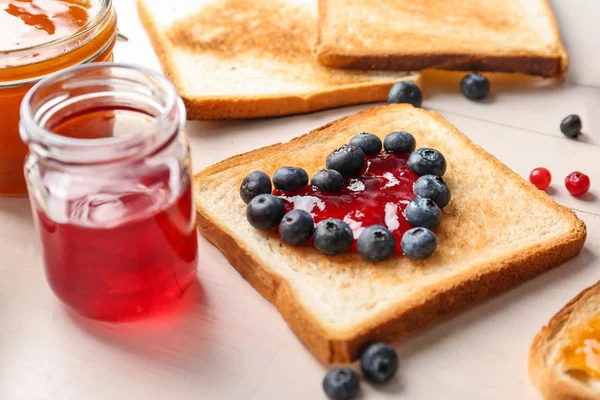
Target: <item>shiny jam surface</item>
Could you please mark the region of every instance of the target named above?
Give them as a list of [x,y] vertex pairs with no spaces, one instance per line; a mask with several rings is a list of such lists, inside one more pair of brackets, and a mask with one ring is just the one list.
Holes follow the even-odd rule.
[[400,251],[400,241],[403,233],[412,228],[404,216],[404,210],[410,201],[415,198],[413,191],[413,185],[418,177],[408,168],[407,161],[409,154],[401,155],[383,153],[367,156],[363,173],[357,178],[347,179],[344,189],[339,193],[326,193],[312,186],[308,186],[300,191],[291,193],[275,190],[274,193],[284,201],[287,211],[294,209],[301,209],[311,213],[316,223],[329,218],[336,218],[345,221],[353,231],[356,240],[362,231],[366,228],[373,225],[382,225],[387,227],[394,235],[397,240],[397,251]]
[[113,60],[112,53],[116,31],[116,16],[112,12],[100,26],[101,29],[92,36],[66,51],[60,46],[52,48],[42,47],[28,52],[29,56],[22,58],[11,56],[11,51],[44,44],[67,37],[76,32],[100,12],[101,4],[100,0],[0,0],[0,195],[14,195],[21,196],[26,194],[26,186],[23,174],[23,165],[27,150],[19,135],[19,108],[24,96],[37,80],[46,75],[91,60],[100,62]]
[[563,356],[566,364],[569,368],[584,372],[591,377],[600,379],[600,314],[594,317],[585,324],[572,329],[570,332],[570,345],[563,350]]
[[[197,257],[197,239],[190,179],[182,181],[177,195],[172,195],[171,175],[168,164],[149,170],[132,180],[122,182],[107,180],[92,190],[85,190],[86,185],[94,185],[92,176],[89,183],[79,182],[72,191],[81,190],[81,194],[74,193],[67,198],[50,195],[44,210],[38,204],[35,213],[41,236],[46,272],[51,287],[61,300],[81,314],[92,318],[113,321],[133,320],[166,310],[195,280]],[[81,125],[65,124],[52,128],[54,132],[76,137],[75,126],[83,126],[97,130],[84,134],[87,138],[126,135],[124,131],[134,126],[144,126],[145,115],[137,116],[130,110],[97,110],[85,119],[83,115],[76,119]],[[51,190],[70,178],[63,174],[47,173],[42,182]]]
[[0,27],[11,35],[0,35],[0,50],[10,50],[34,46],[67,36],[84,26],[97,12],[97,3],[90,0],[0,0]]

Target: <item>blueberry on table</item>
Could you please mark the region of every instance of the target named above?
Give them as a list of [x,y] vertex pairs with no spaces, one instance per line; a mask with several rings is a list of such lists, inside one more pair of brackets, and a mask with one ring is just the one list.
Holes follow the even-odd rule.
[[404,253],[407,257],[416,260],[424,259],[430,257],[435,251],[437,247],[437,239],[434,233],[429,229],[421,227],[417,227],[407,231],[403,236],[401,242],[401,246]]
[[272,190],[271,180],[267,174],[261,171],[254,171],[245,177],[240,187],[240,195],[243,201],[247,204],[255,197],[261,194],[270,194]]
[[405,216],[408,222],[414,227],[423,227],[432,230],[437,229],[441,223],[442,219],[442,213],[440,209],[432,199],[428,198],[416,198],[409,203],[405,210]]
[[394,236],[386,227],[375,225],[363,230],[358,239],[357,244],[359,254],[366,260],[376,262],[384,261],[393,255],[396,247],[396,241]]
[[446,182],[440,176],[432,175],[423,175],[413,184],[413,190],[415,195],[422,198],[430,198],[441,209],[448,205],[451,199],[451,192]]
[[443,176],[447,168],[447,164],[444,156],[437,150],[430,148],[419,148],[411,153],[407,162],[410,169],[416,174],[420,176],[429,174],[434,175]]
[[359,377],[351,368],[335,368],[328,372],[323,381],[322,385],[325,392],[329,399],[334,400],[351,400],[357,397],[360,385]]
[[368,155],[371,154],[377,154],[381,152],[382,147],[382,143],[381,139],[377,136],[366,132],[363,132],[356,136],[355,136],[350,140],[349,145],[352,146],[357,147],[363,150],[364,154]]
[[486,97],[490,90],[490,83],[486,76],[476,72],[472,72],[464,77],[461,81],[460,85],[462,93],[469,99],[474,100],[480,100]]
[[312,176],[311,185],[316,187],[321,190],[325,192],[330,192],[332,193],[339,192],[343,189],[345,182],[343,175],[339,172],[335,170],[331,169],[325,169],[319,171]]
[[366,379],[373,383],[379,384],[387,382],[395,376],[398,368],[398,357],[396,352],[392,347],[387,344],[379,342],[371,345],[362,353],[360,361],[360,366],[363,374]]
[[268,230],[277,226],[281,221],[285,213],[285,207],[283,201],[279,198],[270,194],[262,194],[253,198],[247,206],[246,215],[248,221],[254,228],[262,230]]
[[273,181],[275,188],[284,191],[290,192],[299,190],[305,187],[308,183],[308,174],[302,168],[290,167],[280,167],[275,173],[273,177]]
[[573,114],[565,117],[561,123],[560,128],[562,133],[566,136],[570,138],[577,138],[581,134],[582,126],[581,118],[577,115]]
[[313,235],[314,244],[317,249],[323,253],[329,255],[337,255],[345,252],[353,245],[353,233],[350,227],[343,221],[338,219],[331,218],[318,223]]
[[423,98],[420,88],[414,83],[410,81],[401,81],[394,84],[391,88],[388,95],[388,103],[408,103],[416,107],[421,107]]
[[314,222],[312,217],[308,212],[301,210],[293,210],[285,214],[279,225],[279,231],[281,239],[286,243],[295,246],[303,245],[312,235],[314,231]]
[[341,173],[344,178],[354,177],[359,175],[364,167],[365,159],[365,154],[362,149],[353,146],[345,145],[332,152],[327,158],[326,165],[327,169],[332,169]]
[[398,154],[403,154],[410,153],[414,151],[416,147],[416,141],[413,135],[407,132],[401,131],[393,132],[386,136],[384,140],[384,147],[385,151]]

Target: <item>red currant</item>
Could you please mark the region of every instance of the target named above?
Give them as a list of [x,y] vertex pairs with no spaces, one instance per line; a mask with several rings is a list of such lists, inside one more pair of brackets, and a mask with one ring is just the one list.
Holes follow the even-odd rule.
[[551,182],[552,178],[551,173],[545,168],[535,168],[531,173],[529,178],[530,182],[538,188],[538,189],[543,190],[547,189]]
[[565,184],[567,189],[571,195],[576,196],[581,196],[588,192],[590,185],[590,180],[588,176],[578,171],[576,171],[567,176],[565,180]]

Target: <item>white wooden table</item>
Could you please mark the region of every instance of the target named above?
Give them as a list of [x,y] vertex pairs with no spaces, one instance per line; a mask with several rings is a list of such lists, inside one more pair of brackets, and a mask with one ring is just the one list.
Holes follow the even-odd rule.
[[[113,325],[89,322],[70,315],[52,294],[44,278],[40,250],[26,199],[0,199],[0,400],[191,399],[276,399],[307,400],[324,398],[320,385],[326,369],[303,347],[272,306],[260,297],[235,271],[214,247],[201,238],[199,277],[201,288],[186,294],[179,317],[130,325]],[[536,166],[546,166],[555,175],[551,194],[560,202],[575,209],[588,226],[589,236],[584,250],[576,259],[515,289],[440,323],[399,347],[401,364],[398,381],[377,391],[364,384],[364,399],[540,399],[525,373],[529,344],[540,327],[580,290],[600,280],[600,14],[600,3],[596,0],[554,0],[554,5],[572,62],[566,84],[544,88],[506,87],[497,90],[490,103],[467,102],[454,85],[429,90],[423,106],[441,112],[451,123],[524,177]],[[369,106],[359,106],[295,117],[256,121],[189,123],[187,130],[193,149],[195,171],[227,157],[279,141],[285,141],[335,119]],[[131,40],[117,45],[115,59],[160,68],[136,16],[134,0],[116,0],[121,29]],[[570,197],[563,185],[564,176],[577,169],[591,176],[592,192],[582,200]],[[583,119],[585,135],[578,141],[567,140],[558,129],[562,117],[577,112]]]

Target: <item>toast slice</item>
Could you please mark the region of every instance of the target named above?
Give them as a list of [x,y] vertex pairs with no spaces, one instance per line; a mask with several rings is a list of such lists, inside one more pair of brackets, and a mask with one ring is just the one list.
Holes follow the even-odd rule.
[[[436,113],[406,105],[391,105],[376,107],[333,122],[289,142],[260,149],[225,160],[198,173],[194,179],[199,231],[224,253],[233,266],[268,300],[273,303],[295,333],[318,358],[326,363],[349,362],[356,359],[364,345],[375,340],[395,341],[438,318],[496,293],[510,288],[576,255],[582,248],[586,235],[585,225],[572,211],[558,204],[476,145]],[[360,132],[371,132],[383,139],[390,131],[409,131],[416,137],[418,147],[432,147],[441,151],[449,163],[444,178],[452,190],[453,200],[443,211],[443,222],[436,232],[439,244],[436,254],[422,262],[396,256],[382,263],[369,263],[353,252],[333,257],[325,256],[312,247],[295,248],[284,244],[276,234],[266,234],[251,227],[245,217],[246,206],[239,196],[239,187],[244,177],[252,171],[262,170],[271,176],[278,167],[291,164],[303,168],[311,175],[324,167],[327,155]]]
[[566,363],[563,357],[563,351],[572,345],[573,331],[587,324],[589,320],[600,316],[600,281],[593,286],[583,291],[554,316],[547,325],[543,327],[532,343],[529,360],[529,374],[535,384],[542,393],[546,400],[590,400],[600,398],[600,378],[591,377],[577,365]]
[[167,76],[174,82],[186,104],[189,119],[223,119],[268,117],[304,113],[347,105],[384,101],[392,84],[400,80],[408,79],[418,83],[419,75],[415,73],[380,71],[345,71],[328,68],[319,64],[311,52],[316,38],[317,0],[263,0],[256,2],[236,0],[138,0],[139,13]]
[[547,77],[561,77],[565,75],[568,63],[567,54],[561,40],[556,19],[547,0],[491,0],[484,2],[476,0],[381,0],[374,2],[367,0],[319,0],[319,29],[316,51],[320,62],[328,66],[346,68],[407,70],[434,69],[516,72]]

